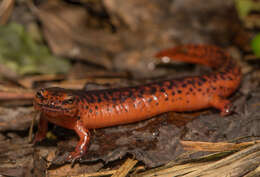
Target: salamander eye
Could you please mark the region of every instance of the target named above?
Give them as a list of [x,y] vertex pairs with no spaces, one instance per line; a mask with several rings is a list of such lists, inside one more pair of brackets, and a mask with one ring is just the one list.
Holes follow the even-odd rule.
[[66,99],[67,103],[72,104],[73,103],[73,99],[72,98],[67,100]]
[[38,98],[43,99],[44,98],[42,90],[41,90],[37,92],[36,95]]

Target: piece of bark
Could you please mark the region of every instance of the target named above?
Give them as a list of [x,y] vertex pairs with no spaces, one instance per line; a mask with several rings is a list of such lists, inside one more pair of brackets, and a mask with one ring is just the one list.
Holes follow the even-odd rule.
[[33,117],[37,116],[36,115],[36,113],[32,107],[26,108],[22,107],[14,108],[6,108],[0,107],[0,131],[7,131],[13,130],[11,131],[25,130],[29,128],[31,124]]
[[180,141],[180,142],[184,147],[185,150],[200,151],[233,151],[242,149],[248,146],[252,145],[256,143],[260,143],[260,141],[256,141],[258,140],[251,142],[245,142],[236,144],[234,143],[219,142],[217,143],[207,142],[203,142],[185,141]]

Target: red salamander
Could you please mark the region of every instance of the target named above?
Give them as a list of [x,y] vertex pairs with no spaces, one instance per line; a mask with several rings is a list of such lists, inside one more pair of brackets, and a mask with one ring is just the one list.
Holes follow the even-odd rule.
[[41,111],[41,115],[38,127],[38,131],[34,140],[35,143],[45,138],[48,127],[48,121],[55,124],[66,128],[75,130],[80,139],[74,151],[65,159],[69,161],[74,161],[80,158],[86,153],[90,138],[89,129],[99,128],[123,124],[131,123],[150,118],[161,113],[171,111],[193,111],[211,107],[218,109],[222,116],[226,115],[230,113],[231,104],[226,98],[234,92],[239,86],[242,76],[240,67],[232,58],[232,57],[223,50],[215,46],[205,45],[183,45],[173,48],[164,50],[155,55],[159,58],[167,56],[171,59],[201,64],[211,67],[214,71],[208,74],[194,77],[187,77],[180,79],[166,80],[154,83],[133,87],[86,91],[80,90],[71,90],[59,88],[47,88],[41,89],[35,94],[34,103],[35,110]]

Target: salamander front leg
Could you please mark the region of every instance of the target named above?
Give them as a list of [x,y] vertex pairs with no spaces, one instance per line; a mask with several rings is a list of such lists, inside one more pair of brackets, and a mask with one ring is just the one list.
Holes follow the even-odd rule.
[[40,115],[40,119],[38,125],[38,130],[35,137],[33,141],[33,144],[37,144],[35,143],[42,141],[46,136],[48,129],[48,122],[47,120],[42,113]]
[[76,147],[74,152],[70,153],[70,154],[66,159],[67,161],[71,161],[73,163],[78,159],[82,157],[82,156],[86,154],[88,143],[89,145],[90,138],[90,134],[89,130],[84,127],[82,121],[80,120],[78,120],[75,125],[74,128],[74,129],[78,135],[80,139]]
[[232,105],[229,100],[223,98],[219,96],[214,96],[211,101],[212,102],[210,102],[212,106],[221,111],[221,116],[225,116],[231,114],[232,109],[231,111],[231,109]]

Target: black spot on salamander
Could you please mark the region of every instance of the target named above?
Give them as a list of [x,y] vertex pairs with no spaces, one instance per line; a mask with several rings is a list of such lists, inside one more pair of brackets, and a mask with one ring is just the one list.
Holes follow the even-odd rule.
[[140,94],[142,94],[143,95],[145,91],[144,88],[141,88],[140,90]]
[[98,110],[98,106],[95,106],[95,109]]
[[110,91],[109,88],[106,92],[111,98],[113,94],[112,90],[111,89]]
[[190,87],[189,89],[191,93],[193,91],[194,90]]
[[88,98],[87,100],[86,95],[83,95],[78,97],[79,102],[86,102],[84,101],[88,102]]
[[165,83],[166,82],[159,82],[157,83],[160,87],[164,87]]
[[164,90],[166,89],[162,88],[159,90],[164,93],[166,91]]
[[95,101],[95,99],[93,95],[91,94],[90,93],[87,97],[87,101],[90,103],[94,103]]
[[157,90],[156,87],[150,87],[150,94],[155,94]]
[[203,90],[200,88],[198,88],[198,91],[201,92]]
[[203,84],[199,81],[197,82],[200,87],[201,85]]
[[190,79],[192,80],[188,80],[187,83],[191,85],[195,88],[196,88],[195,81],[194,79]]
[[174,82],[173,81],[169,81],[169,84],[167,88],[170,89],[172,89],[174,85]]
[[200,81],[203,83],[204,83],[208,80],[203,77],[199,77]]
[[105,92],[103,92],[103,98],[108,101],[109,101],[109,98],[107,93]]
[[193,84],[192,80],[187,80],[188,85],[189,84]]
[[187,84],[183,83],[182,86],[184,88],[186,88]]
[[126,93],[126,94],[129,98],[133,96],[133,92],[130,90],[129,89]]
[[228,80],[233,80],[233,78],[229,76],[228,77],[227,76]]
[[165,101],[168,101],[168,97],[167,98],[166,96]]
[[89,113],[92,113],[94,111],[91,109],[89,109]]
[[137,95],[139,98],[142,98],[143,96],[144,95],[139,92]]
[[183,92],[180,90],[177,91],[179,95],[180,94]]
[[159,105],[159,103],[157,102],[154,104]]
[[120,100],[121,103],[124,103],[125,101],[128,97],[128,96],[121,95]]
[[102,100],[100,94],[98,94],[96,95],[98,103],[102,102]]
[[212,87],[213,90],[216,90],[216,87]]
[[174,90],[172,93],[173,97],[175,94]]
[[113,104],[114,103],[118,102],[117,101],[117,98],[116,97],[112,97]]

